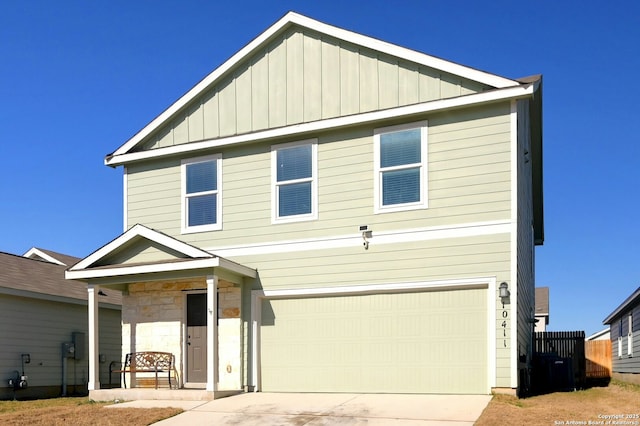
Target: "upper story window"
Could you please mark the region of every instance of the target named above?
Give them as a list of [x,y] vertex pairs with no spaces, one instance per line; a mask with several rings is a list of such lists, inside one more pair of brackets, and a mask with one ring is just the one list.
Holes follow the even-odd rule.
[[277,145],[272,146],[272,221],[276,223],[317,219],[317,139]]
[[222,220],[221,155],[213,155],[182,161],[181,169],[182,181],[182,233],[216,230],[222,229]]
[[378,129],[374,130],[374,167],[375,213],[427,208],[427,122],[421,122]]

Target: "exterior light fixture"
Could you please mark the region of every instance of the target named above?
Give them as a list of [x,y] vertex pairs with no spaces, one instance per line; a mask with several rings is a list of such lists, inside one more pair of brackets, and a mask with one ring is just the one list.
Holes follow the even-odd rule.
[[510,293],[508,289],[508,285],[506,282],[502,282],[499,286],[499,297],[504,300],[504,299],[509,297],[510,295]]

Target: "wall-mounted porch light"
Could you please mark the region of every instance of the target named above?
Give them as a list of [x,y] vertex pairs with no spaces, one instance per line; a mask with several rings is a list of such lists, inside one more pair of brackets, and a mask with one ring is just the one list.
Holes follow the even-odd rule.
[[502,282],[499,286],[499,296],[502,300],[503,304],[505,301],[505,299],[509,298],[510,294],[510,292],[508,289],[508,285],[506,282]]

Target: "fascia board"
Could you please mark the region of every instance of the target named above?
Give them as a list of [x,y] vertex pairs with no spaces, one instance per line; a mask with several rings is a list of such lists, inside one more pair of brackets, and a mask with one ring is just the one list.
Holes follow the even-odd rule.
[[219,260],[219,267],[221,268],[240,275],[251,278],[256,278],[257,274],[256,270],[242,265],[226,259],[225,258],[217,257]]
[[29,258],[33,258],[30,256],[35,255],[51,263],[57,264],[63,266],[69,266],[64,263],[42,251],[35,247],[30,248],[27,252],[23,254],[23,257]]
[[[77,305],[87,305],[87,300],[71,297],[28,291],[3,287],[0,287],[0,295],[6,295],[29,299],[41,300],[43,301]],[[112,304],[112,303],[99,302],[99,307],[104,308],[118,310],[122,309],[121,305]]]
[[603,320],[603,324],[611,324],[616,317],[618,316],[629,307],[635,303],[640,303],[640,287],[632,294],[619,306],[608,316]]
[[219,258],[215,257],[204,259],[196,259],[179,263],[172,262],[155,264],[120,266],[113,268],[87,269],[79,270],[69,270],[65,272],[65,278],[71,280],[83,280],[99,278],[115,277],[133,275],[168,272],[192,270],[197,269],[211,269],[219,266]]
[[126,232],[93,253],[69,269],[69,271],[78,271],[88,268],[96,262],[114,252],[128,242],[137,237],[142,237],[159,244],[190,257],[214,257],[209,253],[165,235],[139,224],[137,224]]
[[514,87],[520,84],[516,81],[461,65],[360,34],[326,24],[293,12],[289,12],[203,79],[131,138],[105,159],[105,165],[113,165],[108,159],[125,154],[180,110],[212,84],[246,57],[269,41],[272,37],[291,24],[296,24],[339,39],[393,56],[397,57],[494,87],[499,88]]
[[111,156],[104,160],[107,166],[117,166],[131,162],[185,153],[250,142],[255,142],[299,134],[333,129],[383,120],[432,112],[438,112],[450,109],[473,106],[485,103],[529,97],[534,93],[534,84],[529,84],[451,98],[376,111],[294,125],[240,135],[183,144],[146,151]]

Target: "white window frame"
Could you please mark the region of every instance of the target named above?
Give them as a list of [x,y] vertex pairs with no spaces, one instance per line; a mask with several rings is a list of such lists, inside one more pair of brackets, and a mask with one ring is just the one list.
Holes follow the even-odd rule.
[[[222,229],[222,166],[222,154],[214,154],[205,156],[186,159],[181,161],[181,226],[183,234],[220,230]],[[186,169],[188,165],[205,162],[216,161],[217,171],[217,190],[208,191],[191,194],[187,194],[187,176]],[[188,226],[188,200],[191,196],[214,194],[217,196],[216,211],[216,223],[196,226]]]
[[627,355],[629,356],[633,356],[633,314],[629,312],[628,318],[628,322],[627,343]]
[[[427,140],[428,134],[428,121],[423,121],[374,129],[374,214],[422,209],[428,208],[428,171],[427,167],[428,161],[428,144]],[[417,163],[386,168],[381,168],[380,161],[380,135],[408,130],[421,129],[421,162]],[[384,172],[389,171],[406,169],[420,167],[420,200],[415,202],[383,206],[383,192],[382,177]]]
[[[315,220],[318,218],[318,192],[317,147],[317,139],[314,138],[295,142],[279,144],[271,146],[271,180],[272,194],[271,198],[272,220],[272,224],[286,223]],[[304,145],[310,145],[312,153],[312,176],[309,178],[305,178],[280,182],[277,181],[277,150],[295,147]],[[278,209],[279,203],[279,194],[278,187],[282,185],[304,182],[311,182],[311,212],[298,215],[284,216],[280,217]]]
[[620,359],[623,355],[623,351],[622,344],[623,340],[622,336],[623,326],[623,320],[621,317],[619,325],[618,348],[618,356]]

